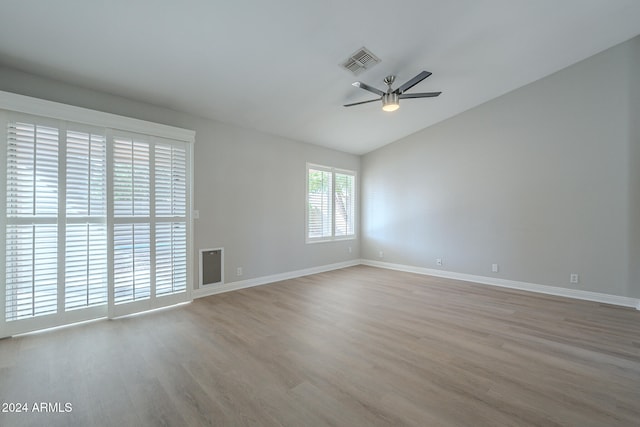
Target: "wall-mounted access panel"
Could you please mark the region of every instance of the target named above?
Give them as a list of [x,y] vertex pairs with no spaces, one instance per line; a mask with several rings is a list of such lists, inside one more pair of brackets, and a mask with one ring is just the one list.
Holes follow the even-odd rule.
[[223,283],[224,277],[224,248],[213,248],[211,249],[201,249],[199,261],[200,269],[200,287],[211,285],[219,285]]

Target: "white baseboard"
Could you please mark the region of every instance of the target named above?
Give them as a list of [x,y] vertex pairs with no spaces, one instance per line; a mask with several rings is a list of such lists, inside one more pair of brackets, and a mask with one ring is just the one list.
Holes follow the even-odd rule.
[[194,299],[231,291],[263,285],[290,279],[358,265],[365,265],[407,272],[466,281],[475,283],[533,292],[609,304],[618,306],[631,307],[640,310],[640,299],[587,291],[531,283],[483,276],[427,268],[365,259],[358,259],[349,261],[314,267],[255,278],[227,283],[220,285],[212,285],[193,290],[192,295]]
[[371,260],[362,259],[360,264],[376,267],[433,276],[467,281],[482,284],[502,287],[546,294],[621,306],[626,307],[633,307],[640,311],[640,299],[566,288],[503,279],[426,268]]
[[192,296],[194,299],[236,290],[263,285],[290,279],[339,269],[361,264],[361,260],[358,259],[349,261],[325,265],[287,272],[250,279],[232,282],[219,285],[209,285],[192,291]]

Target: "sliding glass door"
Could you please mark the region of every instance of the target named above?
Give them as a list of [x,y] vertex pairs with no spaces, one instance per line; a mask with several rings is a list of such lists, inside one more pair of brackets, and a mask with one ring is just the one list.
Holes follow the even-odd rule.
[[113,195],[113,225],[112,229],[113,255],[113,296],[110,300],[110,313],[116,316],[159,307],[183,301],[187,286],[187,151],[184,145],[156,138],[150,139],[137,135],[119,133],[113,137],[113,171],[111,180]]
[[190,300],[188,281],[190,214],[190,144],[181,141],[5,111],[0,113],[3,132],[2,163],[7,166],[1,184],[6,190],[3,219],[4,237],[2,244],[4,287],[0,296],[0,303],[3,308],[0,336],[106,316],[115,317]]

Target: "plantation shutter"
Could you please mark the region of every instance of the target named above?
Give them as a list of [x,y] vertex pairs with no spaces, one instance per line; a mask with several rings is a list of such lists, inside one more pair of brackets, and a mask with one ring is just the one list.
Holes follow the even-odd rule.
[[356,176],[355,172],[337,169],[325,166],[314,165],[307,163],[307,215],[306,222],[307,230],[306,241],[310,243],[340,239],[354,238],[356,226]]
[[188,279],[188,220],[189,216],[188,185],[188,156],[187,145],[181,142],[141,135],[118,133],[113,139],[113,260],[114,314],[120,315],[182,301],[186,298]]
[[316,168],[308,168],[308,203],[307,210],[308,238],[312,239],[332,237],[333,208],[333,191],[332,174],[330,170],[324,170]]
[[5,320],[10,321],[40,316],[57,312],[57,270],[58,158],[59,130],[54,127],[19,121],[12,121],[8,123],[7,136],[6,211]]
[[135,138],[115,137],[113,147],[113,162],[114,223],[114,303],[119,304],[150,298],[151,289],[150,182],[150,143]]
[[186,151],[184,147],[178,147],[168,144],[156,144],[155,149],[155,184],[156,216],[161,217],[174,217],[185,218],[186,214]]
[[191,296],[191,213],[190,193],[193,131],[156,124],[21,96],[0,91],[0,163],[6,164],[6,173],[0,174],[0,186],[6,190],[0,197],[0,252],[4,261],[0,266],[0,338],[33,330],[108,316],[115,317],[187,301]]
[[66,198],[65,279],[65,311],[107,304],[107,262],[106,187],[106,137],[102,134],[72,130],[66,132]]
[[6,233],[7,246],[6,263],[6,303],[5,320],[10,321],[17,320],[49,314],[57,312],[57,226],[48,224],[8,224]]
[[126,218],[139,217],[149,217],[150,213],[150,166],[149,143],[131,138],[116,137],[113,144],[114,196],[114,216]]
[[186,151],[184,147],[180,147],[169,144],[155,144],[155,163],[156,237],[156,295],[164,295],[184,291],[186,287],[187,274],[186,219]]
[[58,213],[58,150],[59,130],[54,127],[39,125],[33,123],[11,122],[8,128],[7,179],[7,216],[15,218],[26,217],[56,218]]
[[350,236],[355,234],[355,177],[351,174],[335,172],[335,236],[338,237]]
[[149,298],[151,285],[150,268],[150,229],[149,224],[139,223],[131,224],[114,224],[114,303],[119,304]]
[[159,295],[171,294],[184,291],[186,287],[186,227],[184,223],[174,222],[156,223],[156,294]]

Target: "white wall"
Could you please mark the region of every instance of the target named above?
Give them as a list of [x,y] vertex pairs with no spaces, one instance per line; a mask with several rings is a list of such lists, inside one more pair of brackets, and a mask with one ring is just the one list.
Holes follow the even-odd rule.
[[[225,282],[249,279],[351,260],[359,259],[359,244],[358,240],[305,245],[305,195],[306,161],[359,171],[360,157],[253,131],[90,90],[0,67],[0,90],[190,129],[196,130],[194,176],[194,208],[200,210],[200,219],[194,221],[194,258],[202,248],[225,247]],[[194,260],[194,278],[198,280],[198,263]],[[236,277],[236,267],[243,267],[243,277]]]
[[[566,69],[366,155],[362,159],[362,257],[379,261],[379,251],[385,252],[382,261],[470,274],[633,297],[640,295],[638,225],[640,221],[638,170],[640,166],[638,142],[638,116],[638,38],[613,48]],[[569,273],[579,273],[579,285],[569,284]],[[499,263],[500,273],[491,273],[491,263]],[[437,267],[435,258],[443,258],[444,266]],[[631,89],[635,90],[635,105],[631,104]],[[628,161],[632,146],[635,160]]]

